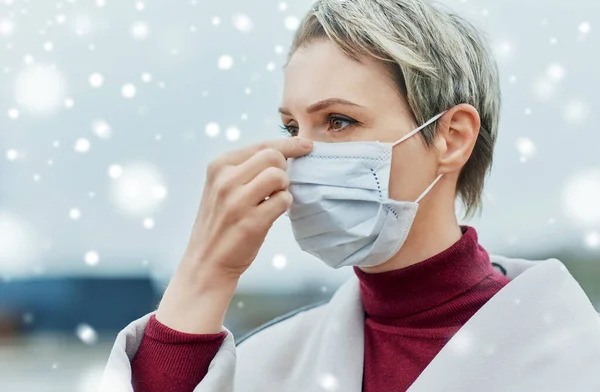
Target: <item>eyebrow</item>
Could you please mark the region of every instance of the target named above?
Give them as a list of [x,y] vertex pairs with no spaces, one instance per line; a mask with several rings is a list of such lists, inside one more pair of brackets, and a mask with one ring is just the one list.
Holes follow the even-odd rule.
[[[363,108],[363,106],[357,104],[340,98],[329,98],[331,99],[326,99],[313,104],[306,109],[306,113],[314,113],[323,110],[330,106],[337,105],[351,106],[354,107]],[[279,113],[286,115],[291,116],[291,114],[289,110],[283,107],[279,108]]]

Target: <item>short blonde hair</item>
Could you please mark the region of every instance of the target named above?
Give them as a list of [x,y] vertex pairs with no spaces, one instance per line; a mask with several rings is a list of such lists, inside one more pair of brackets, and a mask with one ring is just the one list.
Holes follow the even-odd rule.
[[[471,23],[451,12],[437,8],[423,0],[318,0],[307,14],[296,32],[290,52],[289,57],[300,47],[320,38],[330,38],[350,57],[358,61],[363,56],[371,56],[386,62],[398,90],[407,100],[417,124],[422,124],[437,114],[460,103],[472,104],[478,111],[481,119],[480,133],[472,154],[460,173],[457,185],[457,193],[465,205],[467,216],[471,216],[480,209],[485,178],[491,168],[498,127],[501,98],[497,65],[491,53],[486,37]],[[424,129],[421,134],[428,146],[433,146],[436,128],[434,124]]]

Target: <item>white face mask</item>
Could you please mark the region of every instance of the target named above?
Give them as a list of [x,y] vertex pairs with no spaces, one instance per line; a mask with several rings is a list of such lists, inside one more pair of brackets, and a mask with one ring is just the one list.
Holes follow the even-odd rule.
[[311,153],[302,157],[291,159],[289,165],[290,190],[294,200],[288,213],[295,238],[303,250],[315,256],[333,268],[348,266],[374,266],[382,264],[396,254],[405,242],[417,212],[419,202],[443,176],[439,175],[415,202],[397,201],[389,198],[389,184],[393,147],[408,139],[441,117],[446,112],[442,112],[421,126],[394,143],[366,142],[327,143],[315,142]]

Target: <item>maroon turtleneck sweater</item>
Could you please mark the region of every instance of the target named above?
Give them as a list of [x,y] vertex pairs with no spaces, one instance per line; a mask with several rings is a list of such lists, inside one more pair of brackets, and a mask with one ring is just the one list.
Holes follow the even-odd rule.
[[[365,350],[363,384],[363,392],[404,391],[408,388],[453,335],[492,297],[510,280],[491,266],[488,254],[479,244],[475,230],[469,227],[463,227],[463,234],[460,240],[443,252],[429,259],[399,270],[375,274],[368,274],[355,267],[355,272],[360,282],[360,292],[365,311]],[[192,335],[175,331],[163,325],[152,316],[147,327],[140,347],[132,362],[132,381],[136,392],[191,392],[207,373],[208,367],[226,336],[226,332],[212,335]]]

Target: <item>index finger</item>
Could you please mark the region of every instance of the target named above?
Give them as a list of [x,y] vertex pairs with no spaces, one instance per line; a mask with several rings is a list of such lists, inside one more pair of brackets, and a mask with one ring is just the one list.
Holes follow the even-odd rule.
[[280,151],[285,158],[293,158],[305,155],[312,151],[312,140],[296,137],[292,137],[290,138],[267,141],[230,152],[224,155],[223,158],[224,163],[230,165],[238,165],[244,162],[258,152],[262,150],[271,148]]

